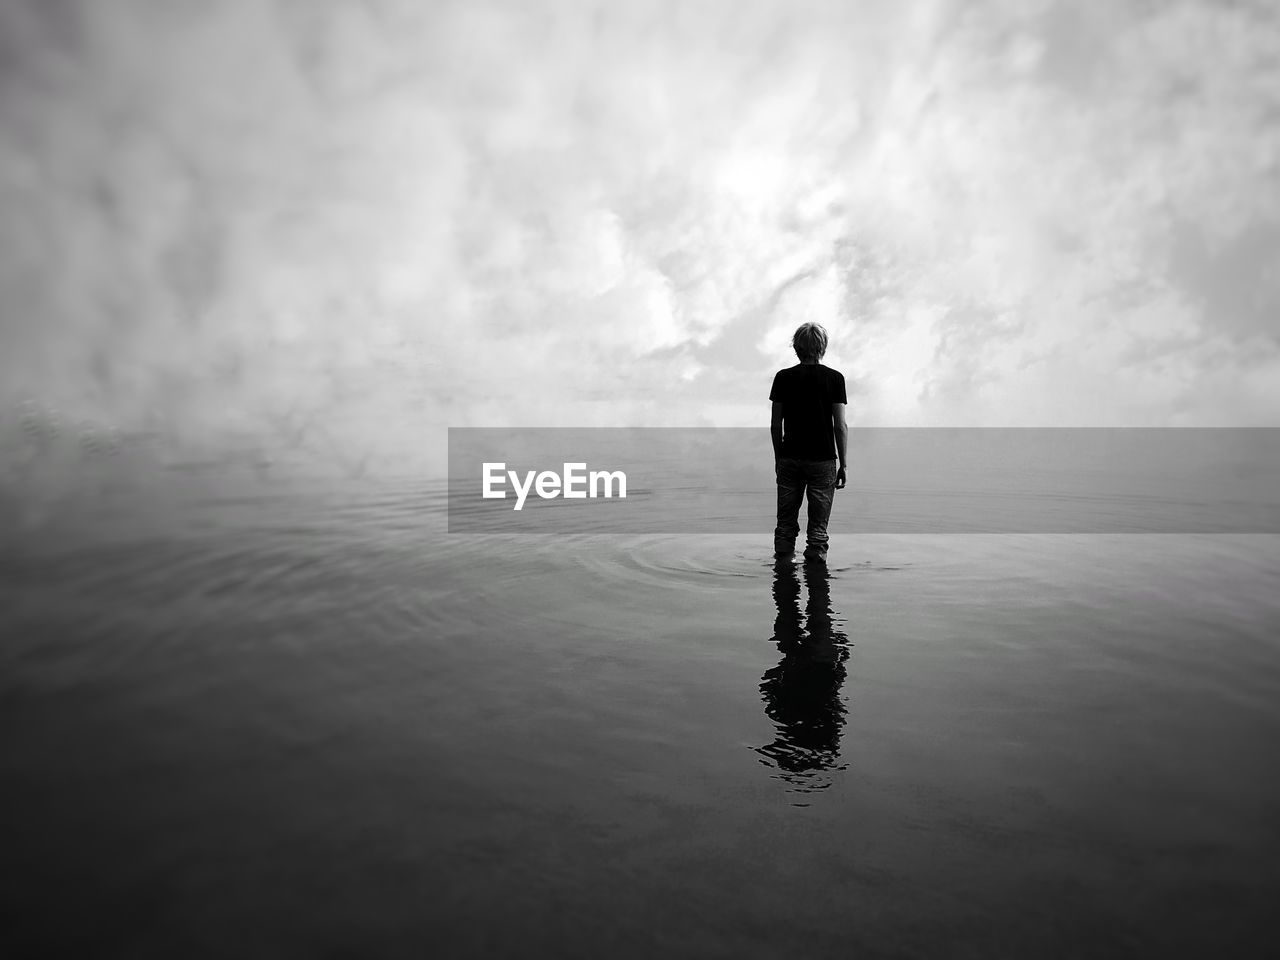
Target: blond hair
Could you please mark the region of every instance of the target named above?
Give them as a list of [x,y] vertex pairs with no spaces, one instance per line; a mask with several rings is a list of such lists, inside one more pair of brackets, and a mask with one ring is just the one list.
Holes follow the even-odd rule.
[[821,325],[809,322],[801,325],[795,332],[792,339],[792,347],[800,360],[820,360],[825,353],[828,345],[828,334]]

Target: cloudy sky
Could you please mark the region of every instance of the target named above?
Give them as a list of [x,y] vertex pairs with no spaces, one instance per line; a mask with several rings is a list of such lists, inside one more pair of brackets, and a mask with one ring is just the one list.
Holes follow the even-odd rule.
[[159,429],[196,443],[324,444],[348,454],[437,463],[448,426],[763,424],[772,370],[791,363],[789,332],[802,320],[822,321],[833,335],[828,360],[850,379],[850,421],[859,425],[1280,425],[1280,270],[1280,145],[1280,7],[1270,2],[749,0],[650,2],[343,0],[0,0],[0,273],[3,399],[134,430]]

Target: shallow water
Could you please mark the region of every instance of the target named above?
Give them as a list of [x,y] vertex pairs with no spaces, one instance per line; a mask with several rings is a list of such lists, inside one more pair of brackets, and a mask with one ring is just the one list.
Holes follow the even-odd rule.
[[1280,851],[1280,536],[848,536],[835,539],[826,571],[774,564],[764,536],[448,536],[442,487],[407,481],[348,489],[217,483],[64,503],[14,527],[4,550],[0,750],[9,935],[28,945],[94,956],[1159,956],[1239,953],[1269,931]]

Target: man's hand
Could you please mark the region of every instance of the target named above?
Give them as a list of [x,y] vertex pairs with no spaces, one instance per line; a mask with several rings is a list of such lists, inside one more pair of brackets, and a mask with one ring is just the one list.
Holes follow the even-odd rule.
[[836,484],[836,489],[843,489],[846,485],[846,469],[844,466],[840,466],[837,471]]

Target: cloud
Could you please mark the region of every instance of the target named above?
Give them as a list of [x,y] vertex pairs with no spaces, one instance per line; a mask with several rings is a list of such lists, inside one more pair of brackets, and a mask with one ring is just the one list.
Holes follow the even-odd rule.
[[772,369],[788,362],[788,330],[804,318],[826,322],[854,392],[853,421],[883,424],[1271,424],[1277,405],[1276,287],[1265,270],[1280,233],[1280,25],[1270,4],[878,3],[545,4],[249,1],[220,4],[12,0],[0,7],[0,234],[6,403],[29,399],[131,430],[153,429],[213,449],[241,443],[304,456],[309,422],[331,451],[408,466],[440,460],[446,425],[756,422]]

